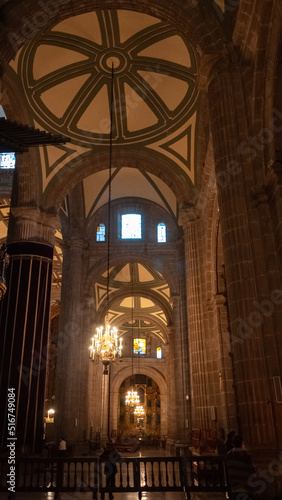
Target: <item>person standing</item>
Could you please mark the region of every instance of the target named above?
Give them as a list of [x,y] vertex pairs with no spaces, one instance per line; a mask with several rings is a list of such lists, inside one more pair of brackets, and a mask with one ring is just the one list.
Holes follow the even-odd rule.
[[[115,486],[115,476],[117,472],[117,467],[116,463],[120,461],[121,458],[119,454],[116,449],[110,450],[104,448],[103,452],[100,456],[100,463],[104,463],[104,473],[106,477],[106,486],[108,490],[109,494],[109,499],[111,500],[114,498],[112,493]],[[101,499],[105,498],[104,497],[104,493],[101,493]]]
[[226,455],[226,462],[228,478],[231,490],[231,500],[254,500],[253,491],[251,486],[251,480],[256,471],[250,455],[243,448],[243,438],[239,435],[235,435],[233,439],[233,447]]
[[233,439],[235,435],[235,431],[233,430],[232,430],[227,433],[227,438],[224,443],[225,449],[225,453],[228,453],[233,447]]

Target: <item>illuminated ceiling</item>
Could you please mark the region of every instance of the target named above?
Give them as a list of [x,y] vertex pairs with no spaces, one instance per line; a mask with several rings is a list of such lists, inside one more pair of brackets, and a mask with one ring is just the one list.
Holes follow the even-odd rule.
[[[118,265],[110,269],[110,281],[109,294],[110,298],[109,319],[119,326],[119,334],[123,336],[132,332],[132,309],[134,312],[134,318],[135,330],[140,333],[147,332],[155,334],[164,342],[166,342],[166,337],[165,332],[169,319],[168,315],[171,311],[170,300],[170,290],[166,281],[160,273],[156,271],[151,267],[140,263],[130,263]],[[96,311],[102,311],[101,315],[103,318],[107,300],[107,273],[104,273],[95,284],[95,297]]]
[[197,60],[193,49],[172,26],[156,18],[138,12],[113,10],[92,12],[69,18],[42,33],[20,51],[11,66],[18,75],[35,125],[49,131],[64,134],[71,137],[72,143],[61,147],[44,147],[41,154],[43,191],[54,176],[71,161],[90,151],[97,151],[109,146],[111,66],[114,65],[114,123],[113,142],[116,147],[127,148],[131,146],[149,151],[154,159],[162,158],[189,183],[194,183],[196,154],[195,146],[199,100],[196,86]]

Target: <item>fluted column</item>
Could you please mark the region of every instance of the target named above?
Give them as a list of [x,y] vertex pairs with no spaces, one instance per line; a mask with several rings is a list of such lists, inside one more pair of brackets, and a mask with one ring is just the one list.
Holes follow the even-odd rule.
[[11,208],[11,223],[8,234],[8,252],[10,256],[10,263],[7,273],[7,293],[0,305],[0,395],[2,406],[0,417],[1,439],[1,448],[5,451],[7,444],[7,393],[9,387],[15,390],[15,407],[17,448],[21,451],[30,452],[40,452],[43,436],[43,413],[48,334],[54,234],[57,223],[56,217],[48,215],[35,208]]
[[189,347],[191,386],[192,424],[193,428],[208,428],[209,424],[208,405],[206,385],[205,341],[204,336],[204,332],[201,275],[201,261],[200,228],[201,222],[197,210],[192,206],[181,210],[179,219],[179,223],[183,226],[186,268],[187,309]]

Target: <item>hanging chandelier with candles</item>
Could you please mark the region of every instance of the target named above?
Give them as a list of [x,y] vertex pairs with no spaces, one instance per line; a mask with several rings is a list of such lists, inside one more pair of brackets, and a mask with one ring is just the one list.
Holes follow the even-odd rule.
[[137,391],[135,391],[132,389],[128,391],[125,397],[125,403],[127,406],[131,406],[133,407],[139,403],[140,403],[140,399]]
[[132,384],[132,388],[126,393],[125,400],[125,405],[128,406],[133,407],[139,404],[140,403],[140,399],[137,391],[134,390],[134,386],[133,365],[133,329],[134,321],[133,317],[134,305],[134,299],[133,278],[133,265],[132,267],[132,299],[131,318],[131,322],[132,326],[131,333],[132,340],[131,338],[132,354],[132,380],[133,378]]
[[91,346],[89,347],[90,353],[90,359],[93,361],[97,360],[102,362],[104,367],[103,374],[108,374],[108,366],[115,358],[117,354],[121,355],[122,349],[122,338],[118,338],[118,329],[110,325],[109,316],[110,272],[110,254],[111,232],[111,192],[112,170],[112,147],[113,129],[114,85],[114,66],[112,63],[111,94],[111,99],[110,134],[109,168],[108,211],[108,225],[107,232],[108,236],[107,239],[108,243],[107,248],[107,281],[106,304],[105,324],[96,328],[96,333],[93,337]]
[[143,406],[141,405],[137,405],[135,409],[134,410],[134,415],[138,417],[139,418],[145,415],[145,411]]
[[105,327],[101,326],[96,329],[96,333],[91,340],[93,341],[90,347],[90,358],[94,361],[96,355],[99,360],[106,366],[115,359],[115,357],[118,353],[121,354],[122,348],[122,338],[118,338],[118,332],[117,328],[111,326],[108,321],[106,316],[105,323]]

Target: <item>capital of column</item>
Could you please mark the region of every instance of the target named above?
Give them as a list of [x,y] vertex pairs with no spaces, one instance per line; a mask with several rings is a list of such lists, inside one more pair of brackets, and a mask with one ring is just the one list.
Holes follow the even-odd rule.
[[280,186],[282,185],[282,158],[281,160],[277,160],[270,163],[268,167],[267,178],[267,187],[270,187],[276,184]]
[[86,241],[82,238],[76,237],[78,238],[71,238],[63,241],[62,246],[63,250],[64,248],[69,249],[77,249],[81,250],[86,248]]
[[226,296],[224,294],[218,293],[216,294],[214,294],[212,298],[213,299],[216,306],[225,306],[226,304]]
[[198,90],[207,92],[210,84],[212,80],[220,74],[227,73],[229,70],[229,66],[230,62],[226,54],[221,51],[211,51],[203,54],[200,63],[197,81]]
[[184,226],[182,227],[188,226],[192,223],[196,221],[200,218],[200,213],[198,209],[196,208],[194,204],[190,204],[192,205],[187,205],[180,208],[178,220],[179,225]]
[[257,186],[259,185],[252,187],[251,193],[250,193],[252,198],[253,198],[256,203],[256,205],[260,205],[264,204],[268,202],[268,198],[266,193],[265,190],[264,186]]
[[180,296],[178,295],[171,295],[170,298],[169,302],[172,308],[175,309],[178,304],[179,304]]
[[172,325],[168,325],[167,329],[168,333],[169,339],[174,335],[175,331],[174,326]]
[[19,241],[39,241],[53,245],[55,232],[60,226],[58,219],[56,214],[49,214],[42,211],[37,207],[11,207],[11,222],[8,235],[8,243]]

